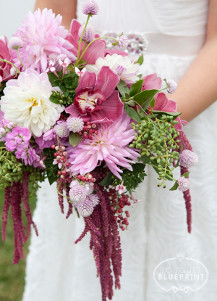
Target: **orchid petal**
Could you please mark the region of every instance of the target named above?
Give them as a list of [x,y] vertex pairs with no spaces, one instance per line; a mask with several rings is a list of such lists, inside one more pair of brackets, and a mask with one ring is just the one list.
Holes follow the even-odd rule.
[[103,66],[100,71],[97,77],[96,85],[96,89],[99,89],[105,96],[107,98],[111,95],[117,86],[119,82],[119,76],[112,71],[108,66]]

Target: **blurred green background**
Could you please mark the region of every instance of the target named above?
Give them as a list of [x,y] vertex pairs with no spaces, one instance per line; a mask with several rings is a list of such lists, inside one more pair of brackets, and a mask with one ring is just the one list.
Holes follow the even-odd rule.
[[[7,231],[6,242],[3,243],[0,236],[0,301],[21,301],[24,287],[25,279],[24,280],[25,274],[25,261],[21,260],[18,264],[15,265],[12,263],[13,259],[13,229],[12,220],[9,213],[8,223],[7,227]],[[0,192],[0,216],[2,215],[2,211],[4,196],[3,192]],[[30,205],[33,213],[35,206],[35,198],[30,200]],[[29,238],[28,244],[25,247],[24,251],[26,256],[28,252],[28,248],[30,240]]]

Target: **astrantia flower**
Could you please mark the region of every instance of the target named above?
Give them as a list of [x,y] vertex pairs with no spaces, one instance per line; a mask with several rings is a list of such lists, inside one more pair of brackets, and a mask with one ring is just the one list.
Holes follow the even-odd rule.
[[74,132],[74,133],[82,131],[84,126],[84,123],[82,119],[78,117],[69,117],[66,122],[67,126],[69,130],[70,131]]
[[108,126],[103,126],[99,129],[98,134],[93,135],[92,140],[86,139],[75,148],[71,150],[71,154],[69,158],[71,166],[70,168],[73,174],[79,174],[83,175],[93,170],[103,161],[104,161],[113,174],[119,178],[121,178],[120,174],[118,174],[123,172],[117,165],[132,170],[131,164],[135,163],[139,155],[136,151],[130,148],[129,145],[134,138],[134,131],[131,125],[131,120],[124,112],[123,115],[114,123]]
[[116,54],[112,54],[114,55],[106,55],[106,57],[102,58],[98,58],[95,64],[93,65],[87,65],[86,68],[89,72],[93,72],[96,74],[98,74],[103,66],[109,66],[111,70],[117,74],[120,78],[122,80],[128,84],[132,84],[134,82],[138,80],[137,72],[139,68],[139,64],[136,64],[131,61],[129,57]]
[[65,111],[73,117],[78,117],[82,118],[84,122],[95,122],[93,123],[111,122],[117,120],[121,116],[123,108],[123,104],[119,97],[119,92],[115,89],[119,81],[119,77],[105,65],[100,71],[97,77],[94,73],[86,72],[81,78],[78,86],[76,90],[76,96],[73,104],[66,108]]
[[178,180],[178,189],[183,192],[189,189],[190,185],[189,179],[184,177],[180,177]]
[[180,155],[179,160],[180,158],[180,165],[184,167],[189,168],[196,164],[198,161],[198,157],[195,153],[191,151],[186,149],[185,151],[184,149]]
[[[67,30],[61,25],[62,18],[60,15],[56,16],[51,10],[46,9],[42,10],[38,9],[34,13],[30,12],[27,15],[21,26],[13,36],[21,39],[23,43],[22,48],[19,49],[21,59],[25,66],[25,67],[34,69],[40,72],[44,72],[47,68],[48,62],[48,57],[51,53],[62,54],[66,54],[72,61],[76,57],[69,51],[72,47],[70,43],[66,39],[67,34]],[[18,67],[22,67],[16,51],[15,49],[13,52],[13,59],[15,63]]]
[[98,10],[98,6],[96,2],[97,1],[91,0],[87,0],[84,4],[83,8],[82,10],[83,14],[90,15],[95,15],[97,14],[99,9]]
[[122,184],[118,184],[120,185],[117,185],[115,189],[116,189],[117,192],[118,190],[119,194],[125,193],[124,192],[126,191],[126,187]]
[[66,123],[67,122],[62,121],[60,122],[56,125],[55,124],[54,130],[57,136],[61,138],[64,138],[68,136],[69,135],[69,131],[67,126]]
[[7,120],[13,122],[17,125],[21,127],[25,127],[29,129],[31,133],[38,137],[43,133],[51,128],[59,118],[60,114],[63,109],[60,105],[57,105],[51,102],[49,98],[52,92],[52,87],[49,81],[48,76],[46,73],[39,74],[35,71],[28,68],[25,72],[21,72],[17,79],[13,79],[8,81],[5,89],[4,90],[4,95],[1,99],[1,109],[4,113]]

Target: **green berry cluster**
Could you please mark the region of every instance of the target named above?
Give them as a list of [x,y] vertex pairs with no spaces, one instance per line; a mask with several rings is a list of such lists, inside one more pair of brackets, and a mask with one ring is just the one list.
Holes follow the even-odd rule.
[[21,180],[23,176],[23,166],[22,162],[19,162],[16,157],[13,153],[8,151],[3,147],[1,147],[0,150],[0,190],[6,188],[6,187],[11,185],[11,183],[16,182]]
[[42,182],[45,179],[44,172],[41,171],[41,169],[36,169],[32,166],[25,166],[21,161],[17,159],[14,153],[6,150],[5,147],[0,147],[0,190],[2,190],[9,186],[14,182],[22,181],[23,179],[23,175],[25,172],[29,172],[30,174],[29,182],[31,187],[32,187],[32,191],[36,191],[38,187],[38,182]]
[[144,120],[137,124],[133,124],[133,128],[136,132],[134,140],[130,146],[131,147],[139,149],[141,157],[146,158],[146,163],[152,165],[159,175],[158,180],[161,181],[158,186],[166,187],[165,183],[166,179],[173,180],[173,175],[172,171],[174,170],[173,163],[179,159],[179,154],[176,150],[180,147],[178,146],[179,140],[176,138],[179,136],[179,132],[176,130],[175,125],[178,121],[175,121],[173,116],[163,114],[159,117],[153,115],[150,117],[147,115]]

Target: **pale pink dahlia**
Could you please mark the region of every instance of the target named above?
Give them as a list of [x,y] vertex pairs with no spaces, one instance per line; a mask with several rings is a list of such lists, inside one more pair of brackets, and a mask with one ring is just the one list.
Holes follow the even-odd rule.
[[131,164],[133,164],[136,162],[139,155],[136,151],[130,148],[129,145],[134,138],[134,131],[131,125],[131,119],[124,112],[121,117],[115,122],[108,126],[104,125],[99,129],[98,134],[93,135],[92,140],[86,139],[75,148],[71,150],[70,160],[71,166],[71,170],[74,175],[79,174],[83,175],[94,170],[103,160],[111,171],[114,175],[121,179],[120,173],[123,171],[117,165],[132,170]]
[[[52,10],[44,9],[42,11],[39,9],[33,13],[29,12],[26,17],[22,24],[14,35],[22,40],[23,44],[19,51],[20,52],[20,56],[26,68],[32,68],[40,72],[46,71],[48,64],[48,59],[49,55],[53,53],[58,54],[65,54],[71,60],[75,59],[75,57],[69,50],[73,47],[66,39],[68,32],[61,24],[62,18],[60,15],[55,16]],[[21,64],[17,54],[16,50],[13,50],[13,60],[18,67],[21,67]]]

